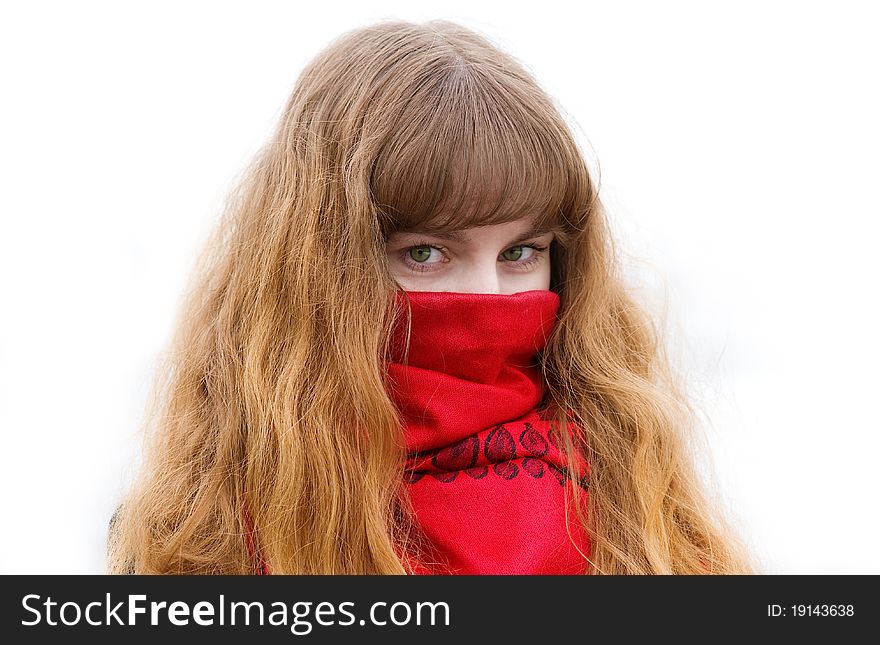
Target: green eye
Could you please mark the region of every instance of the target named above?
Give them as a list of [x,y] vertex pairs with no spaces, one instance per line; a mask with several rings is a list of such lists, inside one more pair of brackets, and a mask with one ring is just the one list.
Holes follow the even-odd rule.
[[420,246],[411,248],[408,253],[410,257],[414,260],[418,262],[423,262],[429,259],[431,252],[431,248],[427,246]]
[[[502,255],[506,260],[515,261],[519,260],[522,255],[523,246],[514,247],[505,251]],[[511,252],[515,257],[510,257]]]

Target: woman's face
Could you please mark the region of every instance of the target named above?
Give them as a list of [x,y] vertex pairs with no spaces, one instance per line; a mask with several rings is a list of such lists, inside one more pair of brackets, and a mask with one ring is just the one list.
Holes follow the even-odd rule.
[[386,248],[390,270],[402,289],[409,291],[444,291],[501,294],[512,294],[530,290],[546,290],[550,288],[550,244],[554,238],[554,232],[534,230],[531,218],[524,218],[512,222],[460,230],[447,234],[426,234],[416,230],[395,232],[387,241]]

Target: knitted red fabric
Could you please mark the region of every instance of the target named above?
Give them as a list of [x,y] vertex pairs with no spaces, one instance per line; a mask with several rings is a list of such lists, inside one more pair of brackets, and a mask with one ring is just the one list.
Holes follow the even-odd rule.
[[[388,390],[405,420],[407,457],[406,479],[418,525],[429,543],[430,568],[418,568],[417,573],[491,574],[575,574],[584,572],[590,545],[571,508],[568,515],[569,539],[564,508],[564,483],[570,476],[558,444],[556,429],[535,410],[547,391],[536,359],[554,326],[560,302],[558,294],[548,290],[533,290],[510,295],[445,292],[398,292],[397,304],[405,310],[407,295],[413,311],[407,362],[402,353],[406,338],[406,315],[394,329],[394,349],[388,369]],[[577,479],[585,489],[587,466],[581,459]]]

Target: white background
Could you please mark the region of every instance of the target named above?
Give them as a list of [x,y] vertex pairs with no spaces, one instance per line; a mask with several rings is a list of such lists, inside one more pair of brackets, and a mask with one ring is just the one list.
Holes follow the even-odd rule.
[[238,172],[267,138],[304,63],[342,31],[385,18],[450,18],[480,31],[522,61],[560,105],[601,178],[601,193],[627,253],[629,272],[658,303],[665,302],[695,393],[706,411],[718,483],[752,549],[768,573],[880,573],[877,545],[878,359],[877,263],[880,159],[877,22],[866,2],[548,2],[438,2],[300,3],[248,2],[5,3],[0,11],[0,406],[0,518],[0,573],[102,573],[107,521],[138,458],[137,428],[155,361],[166,342],[192,262]]

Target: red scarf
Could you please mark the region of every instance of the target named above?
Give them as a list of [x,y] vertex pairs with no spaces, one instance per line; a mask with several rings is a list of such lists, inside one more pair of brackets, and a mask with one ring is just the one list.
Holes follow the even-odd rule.
[[[407,459],[405,477],[419,529],[428,542],[419,557],[430,565],[414,567],[418,574],[578,574],[584,571],[591,544],[571,509],[567,525],[578,548],[567,535],[563,485],[570,476],[556,437],[557,429],[536,411],[547,390],[536,360],[554,327],[560,303],[558,293],[546,290],[533,290],[510,295],[415,291],[397,293],[397,303],[405,313],[407,295],[412,309],[408,362],[404,363],[402,352],[406,335],[406,315],[394,330],[392,360],[387,366],[389,394],[405,419]],[[269,574],[268,564],[256,554],[257,574]],[[579,461],[581,485],[586,488],[587,463]]]
[[[388,368],[389,392],[405,419],[408,460],[405,475],[418,525],[429,541],[429,552],[421,554],[435,564],[419,573],[491,574],[575,574],[584,572],[586,561],[567,534],[564,507],[564,485],[569,474],[556,437],[557,429],[535,411],[547,391],[536,360],[556,322],[560,301],[555,291],[533,290],[510,295],[445,292],[407,292],[413,310],[408,363],[401,362],[406,330],[406,315],[394,331],[394,351]],[[568,516],[568,527],[580,551],[589,556],[589,542],[571,509]],[[580,460],[580,480],[585,487],[586,463]],[[403,292],[398,292],[398,304],[405,309],[406,302]]]

